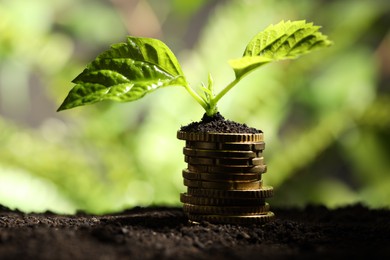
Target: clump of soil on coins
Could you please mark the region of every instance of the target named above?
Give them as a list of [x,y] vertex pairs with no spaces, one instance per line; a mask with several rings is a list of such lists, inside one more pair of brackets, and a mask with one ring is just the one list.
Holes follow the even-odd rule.
[[193,122],[185,126],[182,126],[180,130],[184,132],[199,132],[203,133],[207,132],[220,133],[251,133],[253,134],[258,133],[262,133],[262,131],[252,127],[250,127],[245,124],[238,123],[233,121],[227,120],[218,112],[213,116],[209,116],[206,114],[204,114],[200,122]]

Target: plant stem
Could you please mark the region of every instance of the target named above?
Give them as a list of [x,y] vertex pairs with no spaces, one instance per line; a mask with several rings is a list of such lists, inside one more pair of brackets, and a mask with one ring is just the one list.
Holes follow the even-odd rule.
[[189,93],[205,110],[207,115],[211,116],[215,115],[218,111],[217,106],[218,101],[229,91],[240,81],[240,78],[237,78],[230,83],[219,93],[215,96],[212,94],[213,90],[213,85],[212,80],[209,75],[209,82],[208,87],[211,93],[207,100],[204,99],[188,85],[184,86]]
[[218,93],[219,94],[215,96],[212,101],[214,101],[211,103],[215,103],[213,105],[215,106],[221,98],[237,84],[240,80],[240,78],[237,78],[234,80],[225,87],[222,91]]

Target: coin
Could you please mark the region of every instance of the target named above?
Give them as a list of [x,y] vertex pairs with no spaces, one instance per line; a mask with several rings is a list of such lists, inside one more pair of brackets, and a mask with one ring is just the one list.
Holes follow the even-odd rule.
[[199,157],[185,156],[184,161],[188,163],[188,164],[203,165],[210,165],[237,166],[241,166],[243,167],[248,166],[263,165],[263,157],[249,158],[207,158]]
[[201,149],[212,150],[226,150],[247,151],[263,151],[265,148],[265,143],[263,142],[253,142],[249,143],[233,142],[228,143],[214,142],[204,142],[190,141],[186,141],[186,147],[189,148]]
[[198,172],[203,173],[201,172],[216,173],[222,173],[220,174],[229,173],[264,173],[267,171],[267,167],[265,164],[261,165],[253,166],[222,166],[202,165],[197,165],[189,164],[188,166],[188,170],[194,172]]
[[208,222],[220,224],[244,224],[242,225],[249,224],[263,224],[267,223],[271,221],[275,218],[275,216],[273,212],[270,211],[265,214],[249,215],[205,215],[191,214],[187,214],[188,217],[190,221],[197,222],[207,221]]
[[189,156],[194,157],[198,157],[219,158],[228,158],[232,157],[241,158],[254,158],[262,154],[260,153],[262,152],[258,153],[253,151],[241,151],[221,150],[206,150],[202,149],[186,148],[187,147],[183,148],[183,154]]
[[202,165],[215,165],[215,159],[211,158],[199,158],[195,157],[185,156],[184,159],[185,162],[189,164]]
[[191,180],[195,180],[216,181],[229,181],[244,182],[261,180],[261,174],[255,173],[204,173],[192,172],[188,170],[183,170],[182,172],[182,176],[187,179]]
[[185,203],[183,205],[183,211],[187,213],[196,214],[202,214],[217,215],[221,214],[226,215],[230,215],[245,214],[249,215],[266,213],[268,212],[270,207],[268,203],[263,204],[265,205],[249,206],[214,206],[196,205]]
[[257,158],[253,158],[252,161],[252,165],[262,165],[264,164],[264,160],[263,157],[255,157]]
[[244,199],[249,198],[249,199],[254,198],[269,198],[273,196],[273,187],[269,186],[263,186],[259,189],[247,190],[227,190],[211,189],[195,188],[189,187],[187,190],[187,194],[193,196],[197,196],[213,198],[240,198]]
[[265,203],[265,199],[263,198],[225,198],[205,197],[201,197],[189,195],[186,193],[181,193],[180,196],[180,200],[182,203],[186,203],[194,205],[218,206],[247,206],[264,205]]
[[263,138],[263,133],[252,134],[246,133],[248,134],[242,133],[198,133],[178,131],[177,134],[177,138],[183,140],[193,141],[210,142],[258,142],[263,141],[264,137]]
[[260,189],[262,185],[262,180],[250,182],[241,182],[227,181],[221,182],[203,181],[184,179],[184,185],[188,187],[195,188],[211,189],[224,190],[247,190]]
[[253,144],[252,142],[253,147],[252,150],[257,151],[263,151],[265,148],[265,143],[263,142],[254,142]]

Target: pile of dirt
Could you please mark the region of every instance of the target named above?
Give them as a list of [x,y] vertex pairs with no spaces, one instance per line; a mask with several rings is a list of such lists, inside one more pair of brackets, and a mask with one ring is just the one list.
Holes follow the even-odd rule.
[[209,132],[216,133],[252,133],[250,134],[262,133],[262,131],[252,127],[250,127],[245,124],[238,123],[233,121],[227,120],[218,112],[216,115],[210,117],[206,114],[203,115],[201,121],[197,122],[193,122],[185,126],[182,126],[180,130],[186,132],[202,132],[202,133],[206,132],[211,133]]
[[286,257],[305,258],[322,258],[351,256],[360,258],[367,255],[376,258],[390,256],[390,210],[371,210],[360,205],[348,207],[332,210],[322,207],[309,206],[304,209],[273,209],[277,216],[275,221],[264,225],[218,225],[205,222],[198,224],[189,223],[180,208],[137,208],[117,214],[98,216],[83,214],[72,216],[57,215],[49,212],[42,214],[26,214],[0,207],[0,259],[157,259],[246,259],[250,258],[263,259]]

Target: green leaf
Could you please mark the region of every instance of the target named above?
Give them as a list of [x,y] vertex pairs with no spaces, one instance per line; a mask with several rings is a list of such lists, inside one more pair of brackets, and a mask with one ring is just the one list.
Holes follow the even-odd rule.
[[275,25],[270,26],[258,34],[250,41],[245,50],[242,58],[229,61],[229,63],[235,72],[236,78],[240,78],[249,72],[269,62],[286,59],[293,59],[303,54],[311,52],[313,50],[329,46],[333,43],[328,40],[326,36],[319,32],[320,26],[314,26],[313,23],[306,23],[306,21],[289,21],[285,22],[283,21]]
[[85,70],[72,81],[75,85],[57,111],[94,103],[105,100],[113,100],[121,102],[127,102],[139,99],[151,92],[162,87],[173,86],[186,86],[188,85],[177,59],[170,49],[162,42],[156,39],[128,37],[127,42],[112,45],[110,49],[100,54],[94,61],[89,64]]
[[[266,57],[260,56],[245,56],[243,57],[238,59],[230,60],[229,62],[230,66],[234,69],[236,73],[236,77],[239,78],[246,73],[244,72],[248,72],[260,66],[268,63],[272,61],[272,59]],[[240,73],[243,72],[242,75],[238,76],[237,77],[237,73]]]

